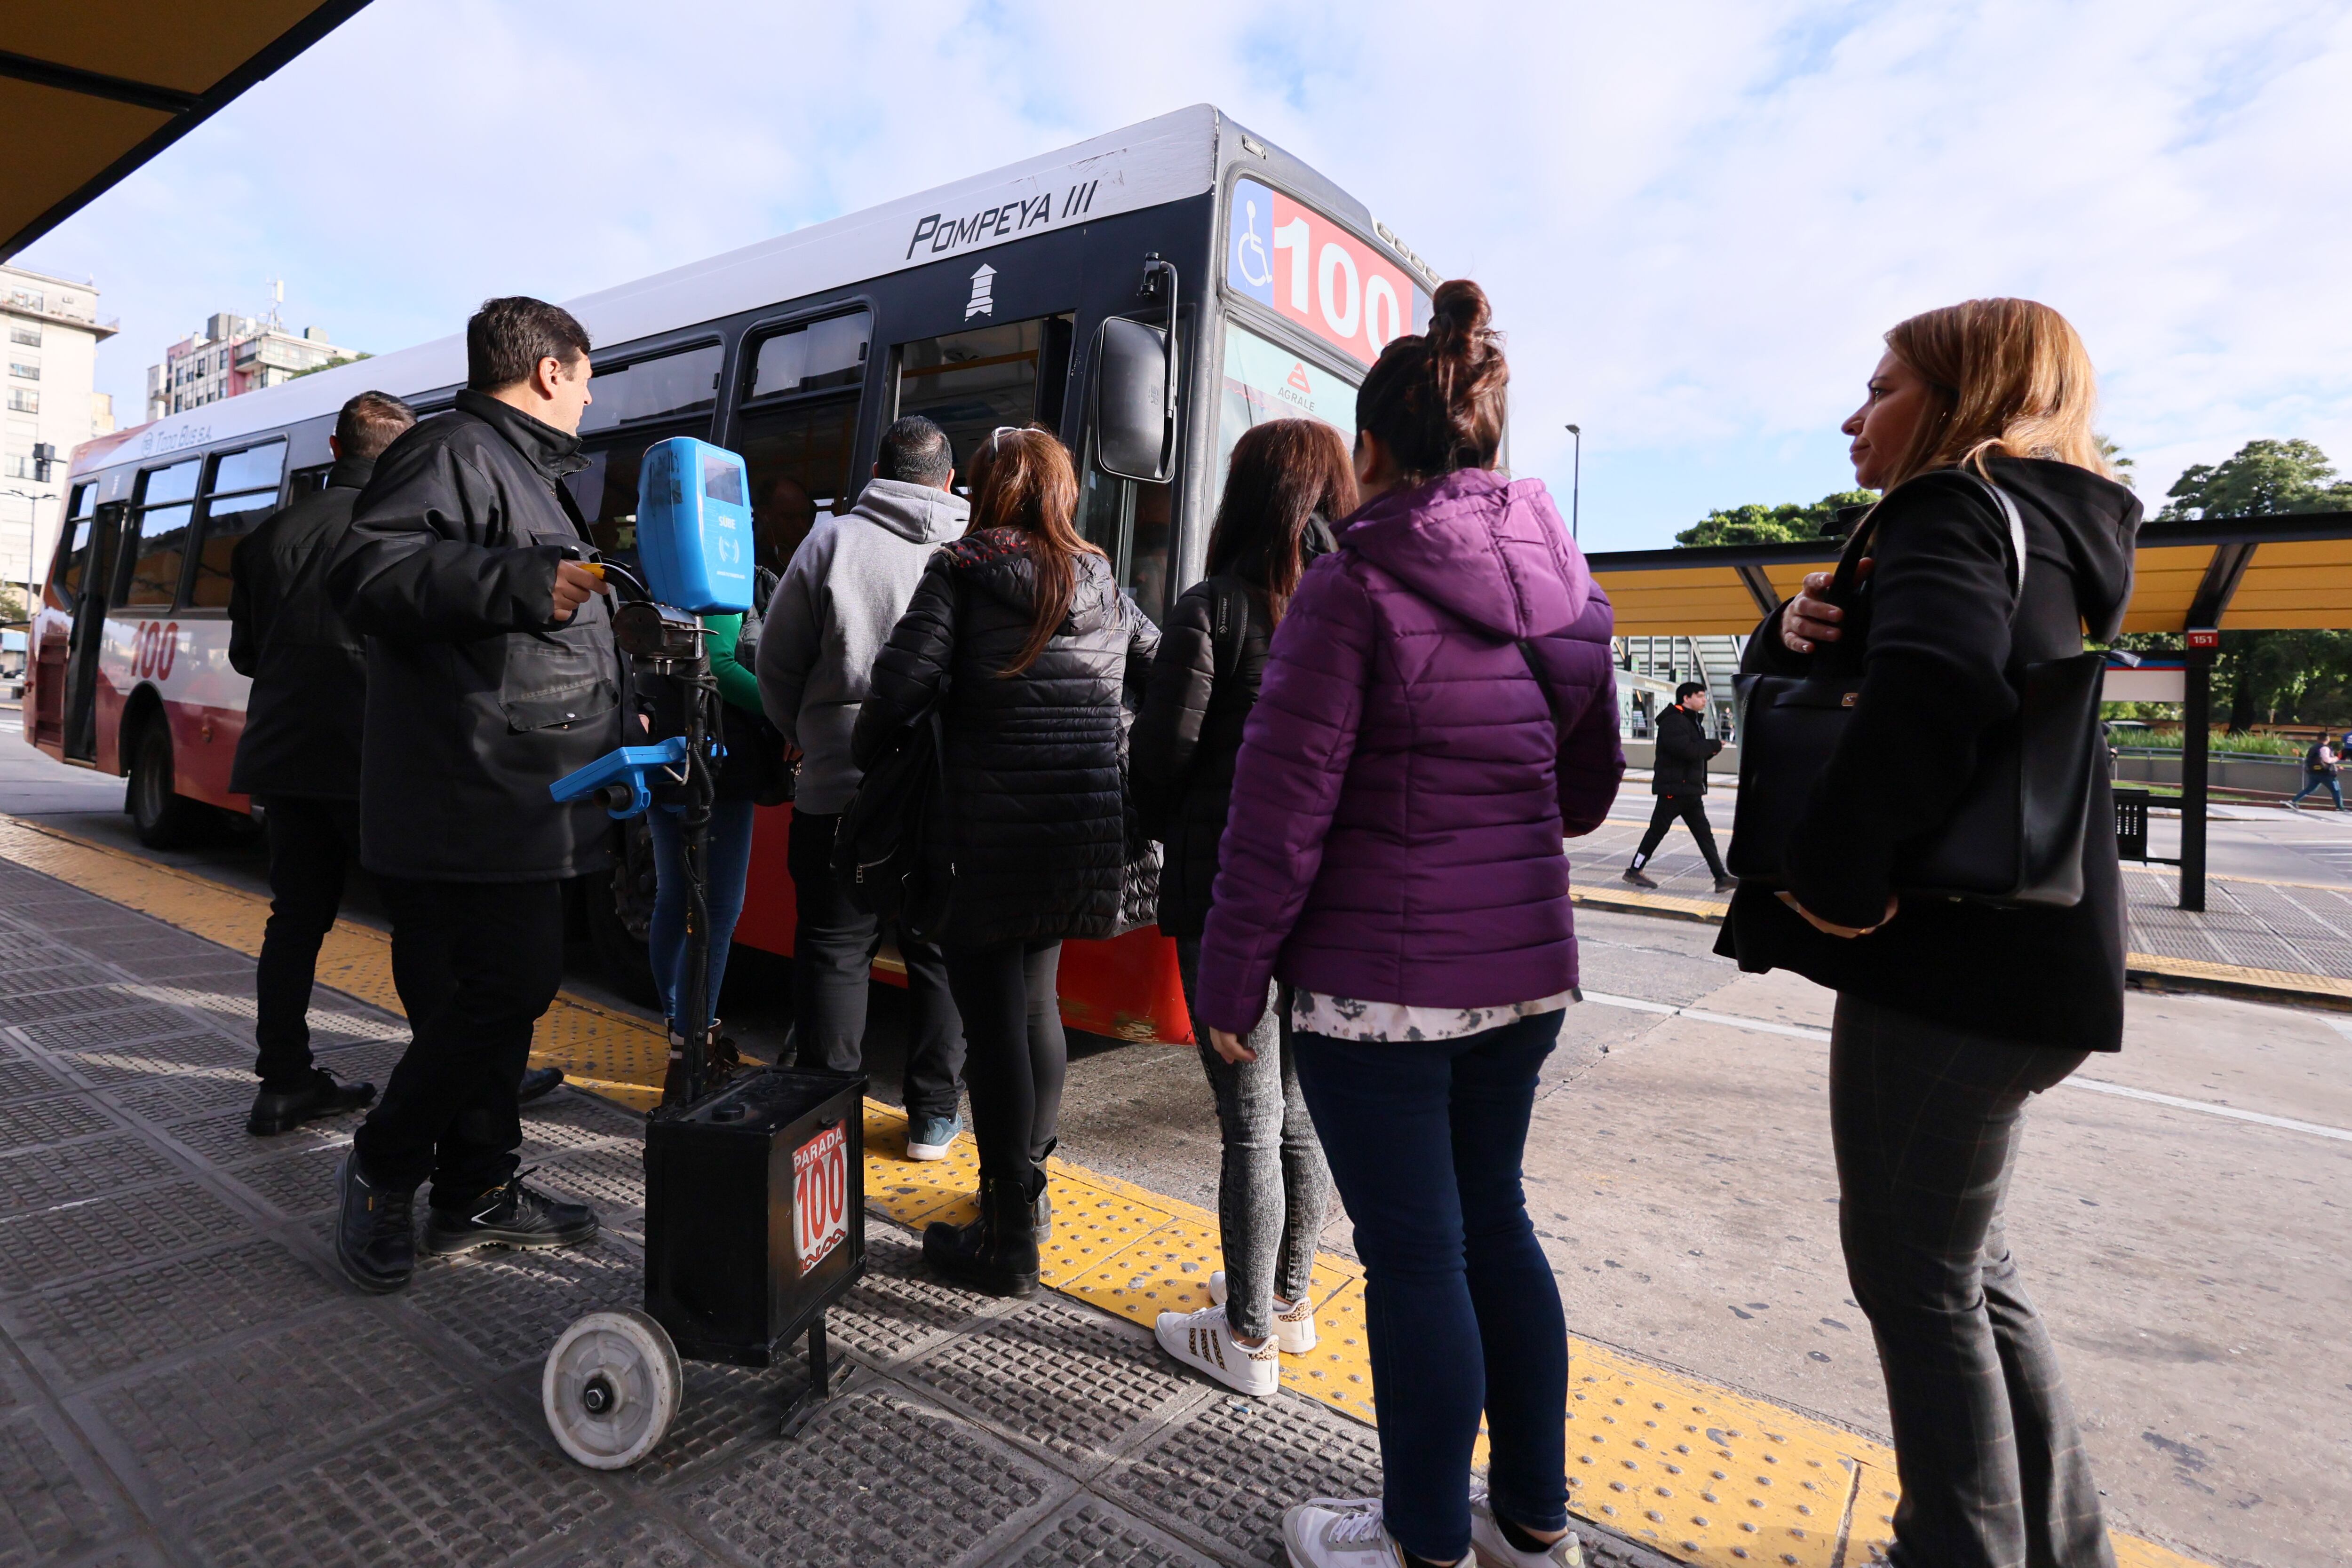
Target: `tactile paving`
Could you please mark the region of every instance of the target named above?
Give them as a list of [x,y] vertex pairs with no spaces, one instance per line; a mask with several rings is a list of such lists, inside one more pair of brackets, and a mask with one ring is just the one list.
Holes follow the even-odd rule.
[[302,1218],[334,1207],[337,1202],[336,1178],[350,1145],[348,1137],[321,1145],[305,1148],[238,1166],[225,1172],[288,1218]]
[[397,1563],[404,1568],[476,1568],[584,1530],[612,1508],[612,1497],[555,1448],[487,1409],[459,1405],[406,1422],[213,1511],[193,1531],[195,1552],[215,1568],[278,1568],[290,1564],[362,1568]]
[[341,1295],[343,1289],[273,1241],[257,1241],[104,1278],[46,1290],[12,1302],[6,1311],[22,1323],[16,1337],[37,1347],[70,1385],[89,1381],[307,1308]]
[[[0,1059],[0,1103],[19,1102],[42,1095],[68,1092],[73,1086],[38,1061],[22,1058]],[[0,1202],[5,1202],[5,1186],[0,1186]]]
[[1019,1555],[1001,1559],[1020,1568],[1211,1568],[1213,1562],[1093,1497],[1081,1494],[1018,1548]]
[[[236,1111],[236,1116],[222,1118],[241,1132],[255,1093],[256,1082],[251,1077],[207,1076],[153,1080],[107,1089],[104,1097],[121,1108],[147,1121],[160,1124],[180,1123],[207,1113]],[[205,1145],[208,1153],[217,1151],[217,1157],[233,1157],[233,1141],[224,1136],[218,1143]]]
[[1291,1397],[1251,1398],[1221,1393],[1132,1458],[1115,1465],[1098,1484],[1100,1489],[1132,1503],[1147,1516],[1178,1528],[1242,1562],[1281,1568],[1286,1558],[1278,1538],[1280,1514],[1286,1507],[1310,1497],[1356,1498],[1379,1495],[1381,1469],[1377,1440],[1372,1431]]
[[621,1113],[585,1095],[559,1093],[551,1098],[522,1107],[522,1158],[527,1163],[573,1150],[641,1148],[644,1135],[644,1118]]
[[13,1565],[58,1562],[97,1545],[110,1531],[106,1511],[83,1483],[32,1410],[22,1410],[0,1423],[0,1563]]
[[1376,1420],[1365,1316],[1363,1281],[1349,1281],[1319,1306],[1316,1315],[1318,1343],[1303,1355],[1283,1356],[1281,1375],[1284,1385],[1363,1421]]
[[898,1374],[931,1388],[995,1424],[1052,1451],[1077,1459],[1092,1459],[1114,1448],[1129,1430],[1190,1387],[1189,1380],[1147,1340],[1049,1298],[950,1340]]
[[0,1103],[0,1152],[29,1148],[116,1129],[121,1125],[87,1100],[71,1096],[54,1096],[21,1103]]
[[138,1005],[110,985],[99,984],[70,989],[47,991],[0,999],[0,1025],[25,1026],[55,1019],[127,1010]]
[[50,948],[45,956],[52,960],[47,963],[13,954],[0,946],[0,997],[15,999],[37,994],[69,991],[104,985],[112,977],[106,971],[84,963],[71,961],[75,956],[63,949]]
[[161,1151],[137,1134],[123,1133],[35,1150],[0,1154],[0,1210],[47,1207],[179,1175],[179,1171]]
[[[1061,1292],[1148,1327],[1164,1312],[1189,1312],[1214,1305],[1208,1288],[1212,1273],[1223,1266],[1218,1225],[1179,1216],[1168,1219],[1091,1270],[1056,1282]],[[1310,1276],[1309,1297],[1318,1304],[1328,1300],[1353,1277],[1319,1258]]]
[[458,1391],[461,1382],[385,1320],[356,1303],[126,1381],[92,1396],[97,1411],[138,1458],[149,1480],[171,1503],[341,1439],[362,1428]]
[[238,1084],[249,1096],[257,1083],[251,1072],[252,1046],[212,1033],[189,1033],[129,1046],[82,1049],[57,1052],[58,1060],[96,1087],[123,1091],[151,1082],[198,1078]]
[[869,1224],[866,1234],[867,1272],[828,1312],[829,1333],[845,1350],[879,1365],[913,1353],[996,1304],[992,1299],[940,1281],[922,1268],[919,1245],[881,1226]]
[[543,1358],[562,1331],[580,1316],[597,1310],[642,1306],[642,1264],[635,1254],[607,1235],[582,1247],[528,1250],[485,1249],[447,1259],[422,1259],[407,1295],[415,1307],[467,1344],[491,1366],[507,1367]]
[[245,1233],[246,1222],[209,1189],[188,1181],[0,1217],[0,1286],[22,1288],[132,1263]]
[[[656,1450],[627,1473],[629,1482],[649,1490],[665,1485],[682,1472],[708,1463],[745,1442],[777,1436],[784,1400],[804,1387],[803,1340],[796,1339],[789,1348],[791,1354],[771,1368],[749,1368],[707,1362],[685,1362],[685,1389],[677,1416]],[[522,1375],[529,1398],[539,1397],[539,1369],[528,1367]],[[845,1368],[836,1364],[833,1373],[837,1395]]]
[[750,1562],[807,1568],[870,1568],[880,1563],[948,1563],[962,1560],[998,1529],[1045,1502],[1063,1482],[965,1422],[878,1389],[846,1395],[816,1416],[794,1441],[764,1446],[727,1472],[694,1489],[682,1504],[700,1525]]
[[530,1183],[584,1200],[601,1212],[642,1209],[645,1204],[645,1177],[642,1145],[621,1148],[570,1153],[529,1167]]
[[638,1518],[625,1522],[595,1542],[557,1560],[551,1568],[719,1568],[719,1561],[674,1526],[655,1518]]
[[935,1218],[956,1224],[966,1222],[977,1212],[972,1197],[978,1187],[978,1167],[974,1142],[969,1135],[959,1138],[943,1161],[919,1162],[905,1158],[906,1115],[868,1098],[864,1114],[865,1186],[868,1207],[918,1232]]
[[199,1031],[203,1027],[177,1009],[142,1005],[116,1011],[48,1019],[21,1026],[20,1032],[39,1049],[55,1051],[113,1048],[128,1043]]
[[[263,1139],[246,1130],[254,1092],[251,1082],[236,1085],[236,1095],[226,1105],[197,1117],[172,1122],[162,1129],[165,1134],[205,1158],[226,1166],[268,1155],[348,1141],[363,1116],[356,1111],[308,1123],[295,1128]],[[220,1081],[190,1079],[174,1083],[187,1100],[196,1100],[199,1087],[221,1092]]]
[[1175,1217],[1164,1197],[1150,1202],[1124,1185],[1079,1178],[1058,1162],[1050,1168],[1053,1222],[1050,1239],[1040,1246],[1041,1281],[1061,1291],[1100,1270],[1114,1258]]

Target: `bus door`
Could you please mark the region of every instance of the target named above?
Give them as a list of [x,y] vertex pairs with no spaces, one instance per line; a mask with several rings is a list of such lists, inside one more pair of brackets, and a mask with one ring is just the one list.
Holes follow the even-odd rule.
[[1061,432],[1074,328],[1074,316],[1065,313],[1029,319],[988,325],[899,344],[894,351],[894,418],[920,415],[940,425],[950,438],[958,476],[957,493],[970,495],[967,478],[974,455],[998,427],[1039,423]]
[[96,761],[96,701],[100,664],[118,549],[127,506],[119,501],[99,504],[91,517],[76,521],[71,543],[57,574],[58,586],[70,601],[70,632],[66,654],[62,719],[62,751],[69,760]]

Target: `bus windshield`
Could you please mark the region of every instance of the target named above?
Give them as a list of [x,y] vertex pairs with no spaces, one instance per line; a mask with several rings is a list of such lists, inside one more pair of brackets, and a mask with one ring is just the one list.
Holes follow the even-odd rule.
[[1218,447],[1211,509],[1212,513],[1233,453],[1243,434],[1256,424],[1285,418],[1309,417],[1320,419],[1339,430],[1343,441],[1352,445],[1357,385],[1245,329],[1230,323],[1224,329],[1223,362],[1217,428]]

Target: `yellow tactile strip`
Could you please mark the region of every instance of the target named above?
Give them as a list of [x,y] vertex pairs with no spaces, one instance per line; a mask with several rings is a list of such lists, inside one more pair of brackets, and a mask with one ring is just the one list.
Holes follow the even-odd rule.
[[[1685,1562],[1709,1568],[1861,1568],[1884,1543],[1895,1496],[1892,1451],[1841,1428],[1633,1359],[1605,1346],[1571,1339],[1571,1400],[1567,1433],[1572,1511]],[[1207,1305],[1207,1278],[1221,1262],[1217,1218],[1206,1210],[1057,1159],[1052,1162],[1055,1223],[1042,1276],[1050,1288],[1148,1327],[1160,1312]],[[257,953],[268,902],[253,894],[46,828],[0,816],[0,855],[241,952]],[[667,1051],[658,1026],[565,993],[541,1025],[532,1060],[562,1066],[576,1083],[642,1110],[656,1103]],[[1360,1266],[1325,1253],[1314,1273],[1318,1344],[1309,1354],[1284,1359],[1284,1385],[1356,1418],[1374,1421]],[[869,1100],[866,1113],[866,1186],[869,1207],[907,1226],[972,1214],[978,1168],[968,1137],[940,1163],[906,1160],[904,1113]],[[384,934],[340,923],[320,953],[320,981],[356,998],[398,1013]],[[2202,1568],[2148,1542],[2116,1537],[2121,1568]]]

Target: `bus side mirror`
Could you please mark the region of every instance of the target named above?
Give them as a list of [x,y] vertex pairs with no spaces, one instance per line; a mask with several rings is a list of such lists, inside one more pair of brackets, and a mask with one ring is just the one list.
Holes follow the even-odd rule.
[[1096,359],[1093,444],[1096,467],[1113,476],[1154,483],[1166,481],[1175,423],[1170,411],[1170,358],[1167,336],[1162,330],[1128,318],[1108,318],[1100,325]]

